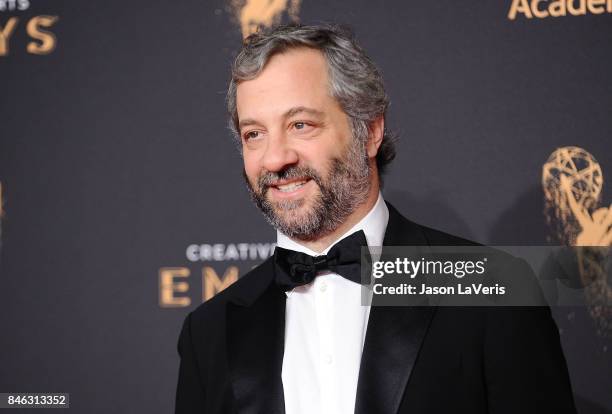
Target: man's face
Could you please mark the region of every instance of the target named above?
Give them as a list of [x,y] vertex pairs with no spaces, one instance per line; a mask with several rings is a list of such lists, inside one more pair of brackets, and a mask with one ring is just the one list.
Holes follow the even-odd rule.
[[326,60],[318,50],[299,48],[272,57],[259,76],[251,80],[240,82],[237,88],[237,107],[244,162],[244,174],[251,197],[274,227],[290,237],[306,240],[313,240],[336,229],[367,197],[370,186],[368,160],[363,144],[353,139],[348,118],[336,100],[330,96]]

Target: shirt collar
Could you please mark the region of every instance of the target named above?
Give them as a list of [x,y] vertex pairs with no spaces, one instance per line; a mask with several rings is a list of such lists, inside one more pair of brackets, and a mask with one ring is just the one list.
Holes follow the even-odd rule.
[[279,231],[277,231],[277,246],[287,249],[304,253],[313,256],[317,256],[323,254],[327,254],[331,247],[344,238],[357,231],[363,230],[369,246],[382,246],[389,217],[389,212],[380,192],[379,193],[377,201],[370,211],[356,224],[353,227],[338,238],[326,249],[322,253],[318,253],[299,243],[291,239],[287,236]]

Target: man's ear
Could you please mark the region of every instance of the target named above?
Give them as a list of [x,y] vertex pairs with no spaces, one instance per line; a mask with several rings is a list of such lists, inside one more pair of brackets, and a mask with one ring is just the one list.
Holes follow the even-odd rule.
[[369,132],[368,140],[367,145],[367,153],[369,158],[375,158],[382,142],[384,134],[384,117],[385,116],[381,115],[371,122],[368,128]]

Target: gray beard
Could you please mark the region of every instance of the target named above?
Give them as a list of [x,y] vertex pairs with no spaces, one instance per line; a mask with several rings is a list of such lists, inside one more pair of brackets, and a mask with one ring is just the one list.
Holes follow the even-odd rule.
[[[353,142],[346,154],[345,161],[338,158],[332,158],[328,176],[324,179],[313,169],[308,167],[290,166],[278,172],[266,172],[259,176],[257,190],[253,188],[244,170],[243,174],[251,198],[273,227],[290,238],[307,241],[315,240],[334,231],[362,204],[366,201],[369,193],[371,172],[366,153],[362,145]],[[306,199],[272,202],[267,199],[266,195],[271,183],[281,179],[310,178],[317,184],[319,191],[313,196],[312,205],[308,211],[300,214],[295,213],[306,203]]]

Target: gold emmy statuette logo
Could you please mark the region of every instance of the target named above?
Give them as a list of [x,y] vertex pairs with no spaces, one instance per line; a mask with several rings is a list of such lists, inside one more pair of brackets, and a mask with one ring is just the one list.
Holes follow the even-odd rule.
[[579,16],[589,14],[593,14],[597,15],[607,13],[612,13],[612,0],[517,0],[511,0],[511,5],[507,16],[509,20],[515,20],[518,14],[522,14],[527,19],[541,19],[551,17],[560,17],[569,15],[574,16]]
[[600,334],[605,336],[612,335],[612,287],[608,282],[606,262],[610,260],[609,249],[596,249],[595,246],[608,247],[612,245],[612,204],[608,207],[600,207],[603,185],[602,168],[593,156],[584,149],[577,147],[562,147],[554,151],[543,166],[542,179],[546,208],[545,212],[548,223],[555,229],[557,240],[563,244],[583,247],[576,250],[579,274],[583,284],[585,297],[589,311],[596,323]]
[[230,0],[230,6],[234,14],[240,25],[243,37],[243,39],[263,27],[270,27],[281,22],[285,10],[290,20],[296,22],[300,19],[298,18],[301,0]]
[[612,207],[597,207],[600,201],[603,185],[603,176],[601,167],[592,155],[580,147],[562,147],[553,152],[543,167],[542,180],[547,209],[549,222],[557,221],[557,236],[562,243],[578,246],[610,246],[612,242]]

